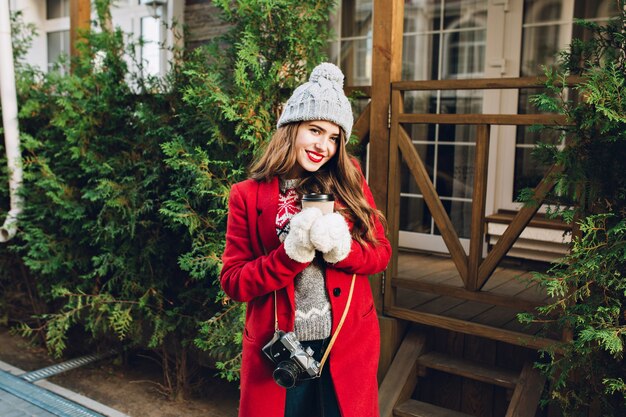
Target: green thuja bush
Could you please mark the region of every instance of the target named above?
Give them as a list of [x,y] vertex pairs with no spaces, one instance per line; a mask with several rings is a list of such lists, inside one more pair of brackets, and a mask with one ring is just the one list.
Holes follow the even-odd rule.
[[[219,257],[223,250],[228,192],[232,184],[246,178],[246,168],[269,138],[279,115],[281,103],[285,102],[293,89],[305,80],[311,69],[321,61],[328,42],[327,23],[334,1],[256,0],[241,0],[235,4],[228,0],[213,1],[221,10],[232,29],[208,46],[192,51],[181,69],[181,75],[184,79],[179,120],[181,128],[163,147],[167,164],[174,174],[173,188],[161,212],[185,231],[191,239],[191,248],[179,258],[181,268],[193,278],[217,286],[221,264]],[[244,305],[231,301],[220,291],[213,301],[223,306],[222,311],[203,323],[201,334],[196,340],[196,345],[215,354],[222,375],[230,380],[238,378],[244,313]]]
[[[108,29],[104,23],[110,19],[108,1],[98,1],[96,30],[84,34],[77,57],[46,74],[34,68],[18,67],[19,118],[23,153],[25,204],[18,235],[8,248],[23,268],[14,272],[14,280],[27,279],[38,302],[31,312],[33,319],[18,316],[20,330],[27,335],[42,335],[49,350],[57,356],[68,350],[76,352],[106,347],[151,349],[161,357],[164,373],[164,388],[170,393],[184,393],[189,379],[189,345],[197,331],[197,322],[211,316],[219,307],[205,303],[217,290],[200,283],[189,285],[190,277],[177,266],[178,256],[190,247],[190,240],[167,223],[159,212],[171,188],[171,174],[164,162],[161,145],[172,136],[173,104],[177,99],[174,75],[164,81],[140,78],[141,66],[133,66],[135,45],[120,31]],[[61,70],[71,64],[72,72]]]
[[[214,1],[231,29],[208,46],[189,51],[175,51],[170,73],[163,79],[141,76],[143,66],[134,53],[138,46],[120,31],[108,28],[110,0],[96,0],[96,30],[83,34],[78,56],[58,67],[73,70],[45,72],[20,64],[17,73],[22,148],[25,179],[22,191],[26,202],[16,238],[0,248],[0,311],[7,322],[16,323],[23,334],[40,336],[53,354],[108,347],[149,349],[160,357],[164,373],[163,386],[172,396],[187,392],[200,348],[207,351],[228,379],[237,379],[244,307],[227,299],[219,288],[220,258],[224,245],[229,185],[246,177],[246,167],[272,132],[281,103],[321,59],[327,40],[326,24],[333,1],[264,0]],[[5,191],[0,191],[0,215],[5,215],[9,197]],[[2,168],[0,179],[6,183],[6,168]],[[8,297],[10,288],[16,296]]]
[[[562,150],[552,146],[541,146],[537,154],[542,160],[561,164],[564,169],[558,176],[553,198],[561,203],[554,212],[576,225],[571,252],[544,274],[535,274],[535,281],[546,288],[555,302],[538,309],[538,313],[523,315],[522,320],[544,322],[549,330],[555,329],[570,335],[565,341],[544,351],[544,361],[537,365],[550,377],[549,399],[558,403],[567,416],[584,416],[591,409],[603,416],[626,416],[626,364],[623,359],[626,336],[626,177],[626,34],[626,13],[624,0],[619,1],[619,17],[604,25],[587,21],[578,22],[588,31],[589,39],[575,39],[568,50],[560,54],[560,67],[547,70],[547,92],[534,98],[540,109],[565,115],[572,125],[559,128],[566,139],[566,145]],[[582,75],[582,82],[568,91],[562,85],[568,75]]]

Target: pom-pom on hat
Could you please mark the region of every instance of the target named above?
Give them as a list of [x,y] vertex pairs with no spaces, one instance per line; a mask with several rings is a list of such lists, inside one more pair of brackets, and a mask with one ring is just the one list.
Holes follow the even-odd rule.
[[308,81],[297,88],[287,102],[277,124],[277,128],[292,122],[318,120],[326,120],[337,124],[342,128],[346,136],[346,142],[350,138],[353,122],[353,115],[351,105],[344,93],[343,88],[344,75],[338,67],[330,63],[322,63],[314,68]]

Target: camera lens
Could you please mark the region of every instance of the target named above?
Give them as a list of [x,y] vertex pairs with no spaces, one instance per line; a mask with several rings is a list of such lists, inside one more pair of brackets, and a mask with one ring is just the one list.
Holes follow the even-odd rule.
[[292,363],[287,361],[282,361],[284,362],[279,363],[273,373],[273,377],[276,383],[281,386],[285,388],[289,388],[294,387],[299,373],[299,369]]

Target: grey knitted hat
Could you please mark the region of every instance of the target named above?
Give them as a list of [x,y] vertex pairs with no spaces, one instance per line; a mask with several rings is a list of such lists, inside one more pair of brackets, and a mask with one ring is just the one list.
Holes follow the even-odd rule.
[[353,122],[353,115],[351,106],[343,90],[344,75],[338,67],[330,63],[322,63],[314,68],[308,81],[297,88],[287,102],[277,124],[277,128],[292,122],[318,120],[326,120],[337,124],[343,129],[346,135],[346,141],[350,138]]

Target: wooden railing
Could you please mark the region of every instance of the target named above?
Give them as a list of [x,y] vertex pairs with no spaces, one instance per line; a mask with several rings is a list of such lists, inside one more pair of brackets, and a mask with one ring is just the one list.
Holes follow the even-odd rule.
[[[400,163],[403,158],[419,189],[464,284],[462,288],[429,283],[428,290],[436,294],[461,296],[468,299],[527,309],[529,304],[515,298],[479,293],[481,289],[489,279],[498,265],[536,213],[555,182],[555,175],[561,168],[557,166],[552,166],[534,190],[533,201],[537,203],[524,206],[516,215],[502,236],[483,260],[482,256],[485,233],[485,213],[490,134],[492,125],[513,125],[517,126],[536,125],[567,125],[568,121],[563,116],[555,114],[423,114],[405,113],[403,109],[404,93],[408,91],[471,90],[542,88],[546,80],[536,77],[525,78],[425,81],[406,81],[391,83],[391,127],[390,140],[387,215],[394,254],[398,253],[400,202]],[[454,226],[440,199],[435,187],[429,176],[425,165],[402,124],[429,124],[476,125],[474,172],[475,172],[472,196],[472,208],[469,243],[469,253],[465,252]],[[384,311],[398,313],[395,303],[395,284],[398,256],[394,256],[387,273],[384,300]],[[568,86],[577,83],[580,79],[567,79]]]

